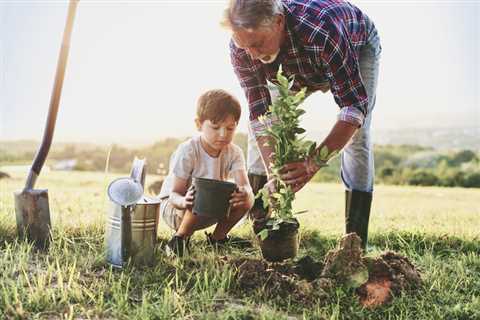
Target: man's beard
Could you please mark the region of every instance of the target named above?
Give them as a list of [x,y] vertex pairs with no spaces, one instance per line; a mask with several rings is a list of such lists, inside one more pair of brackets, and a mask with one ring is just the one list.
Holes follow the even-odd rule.
[[266,55],[258,59],[264,64],[269,64],[275,61],[280,51],[280,49],[279,49],[272,55]]

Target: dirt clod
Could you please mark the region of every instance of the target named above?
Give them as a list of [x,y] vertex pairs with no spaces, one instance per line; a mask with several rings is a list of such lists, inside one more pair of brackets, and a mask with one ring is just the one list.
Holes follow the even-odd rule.
[[364,262],[368,266],[369,272],[369,280],[357,290],[360,298],[360,302],[365,306],[371,308],[388,303],[394,296],[398,295],[403,291],[411,291],[421,286],[422,282],[420,273],[410,261],[405,257],[394,252],[389,251],[384,253],[379,257],[375,258],[364,258]]
[[336,249],[329,251],[326,256],[324,268],[322,272],[322,277],[332,278],[340,283],[345,284],[351,287],[358,287],[368,280],[368,270],[362,259],[361,239],[353,232],[342,237]]
[[378,306],[383,305],[389,302],[392,298],[391,293],[391,289],[392,281],[387,278],[379,278],[370,280],[359,288],[358,292],[360,297],[360,301],[362,305],[368,308],[372,308]]

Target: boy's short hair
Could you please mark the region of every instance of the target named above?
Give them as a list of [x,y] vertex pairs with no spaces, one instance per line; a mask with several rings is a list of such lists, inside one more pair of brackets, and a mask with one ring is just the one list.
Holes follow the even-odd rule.
[[201,124],[206,120],[211,120],[214,124],[223,121],[229,115],[233,116],[236,122],[238,123],[241,115],[241,108],[240,104],[236,98],[226,91],[221,89],[213,89],[204,93],[198,98],[197,105],[197,117]]

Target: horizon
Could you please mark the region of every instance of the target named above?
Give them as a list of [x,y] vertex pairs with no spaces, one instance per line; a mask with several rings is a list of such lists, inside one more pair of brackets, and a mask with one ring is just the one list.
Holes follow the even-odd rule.
[[[473,150],[480,153],[480,140],[474,138],[480,136],[480,127],[474,126],[470,127],[443,127],[429,128],[425,127],[394,129],[372,129],[372,134],[374,138],[374,144],[378,146],[393,145],[404,145],[419,146],[439,150]],[[186,140],[192,136],[188,136],[169,136],[159,137],[155,140],[126,140],[121,142],[103,141],[61,140],[57,139],[52,142],[52,148],[73,144],[73,145],[99,147],[109,147],[116,145],[130,149],[150,147],[157,143],[170,139]],[[21,144],[32,144],[40,146],[42,140],[34,138],[30,139],[0,140],[0,149],[12,143]],[[315,141],[319,141],[328,134],[328,131],[311,131],[304,138]],[[246,136],[248,132],[238,132],[237,130],[236,135],[240,134]]]
[[[238,97],[243,107],[238,131],[246,133],[247,115],[245,99],[229,62],[228,49],[229,33],[218,26],[224,1],[152,1],[136,3],[96,3],[80,0],[74,26],[70,51],[53,142],[72,141],[119,143],[126,141],[148,143],[168,137],[187,137],[196,132],[193,122],[195,100],[203,90],[218,87],[224,88]],[[478,127],[480,123],[479,104],[479,52],[480,26],[478,16],[480,5],[474,1],[424,1],[392,2],[353,1],[373,19],[380,33],[383,48],[376,108],[372,124],[372,131],[448,127]],[[41,140],[43,133],[66,15],[67,2],[27,2],[0,2],[0,47],[2,72],[0,90],[0,140]],[[338,111],[331,94],[314,93],[304,104],[307,113],[302,122],[309,135],[330,130]],[[178,16],[170,13],[181,11],[186,24],[177,24]],[[209,50],[196,50],[192,55],[189,49],[191,45]],[[162,32],[173,27],[176,33]],[[408,15],[409,24],[402,23]]]

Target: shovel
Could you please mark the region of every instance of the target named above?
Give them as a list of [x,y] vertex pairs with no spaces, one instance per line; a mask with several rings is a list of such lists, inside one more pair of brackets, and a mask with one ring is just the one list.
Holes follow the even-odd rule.
[[26,239],[32,242],[37,249],[48,249],[51,238],[51,224],[48,197],[48,190],[44,189],[33,189],[45,161],[51,145],[59,104],[69,49],[71,35],[75,13],[79,0],[70,0],[65,28],[57,66],[53,90],[51,96],[47,121],[41,145],[35,157],[29,172],[25,186],[23,190],[14,194],[15,198],[15,206],[17,229],[20,238]]

